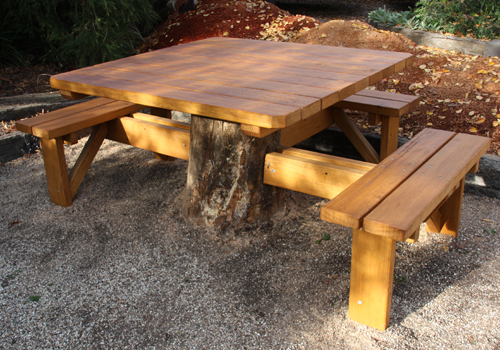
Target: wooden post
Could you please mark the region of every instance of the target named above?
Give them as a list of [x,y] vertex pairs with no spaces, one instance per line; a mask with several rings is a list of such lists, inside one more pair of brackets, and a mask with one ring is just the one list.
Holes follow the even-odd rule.
[[280,135],[279,131],[262,138],[256,138],[245,135],[241,132],[240,124],[223,121],[192,115],[189,163],[186,193],[187,216],[194,222],[201,225],[218,228],[237,227],[246,223],[263,221],[268,220],[283,202],[284,190],[263,183],[265,154],[276,151],[279,145]]
[[349,309],[349,318],[355,321],[380,330],[385,330],[389,325],[392,296],[396,241],[385,237],[379,236],[360,230],[353,229],[353,233]]
[[64,207],[70,206],[72,203],[71,191],[66,162],[64,153],[64,149],[62,137],[60,137],[53,139],[47,139],[41,138],[42,154],[44,159],[44,163],[49,192],[51,201]]
[[384,159],[392,153],[398,148],[399,121],[399,117],[382,116],[382,126],[381,139],[380,156],[380,160]]

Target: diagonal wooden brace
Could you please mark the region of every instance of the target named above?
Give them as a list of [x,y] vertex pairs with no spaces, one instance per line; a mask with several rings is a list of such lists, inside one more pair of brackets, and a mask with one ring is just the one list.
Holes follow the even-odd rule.
[[70,206],[73,198],[107,134],[107,124],[103,123],[92,128],[92,133],[78,158],[69,175],[64,152],[63,137],[59,137],[54,139],[41,139],[42,151],[46,172],[48,187],[51,201],[65,207]]
[[331,108],[334,116],[334,120],[337,125],[344,133],[349,140],[358,151],[365,160],[372,163],[378,164],[380,160],[379,154],[375,150],[359,130],[355,124],[346,114],[343,109],[339,108]]

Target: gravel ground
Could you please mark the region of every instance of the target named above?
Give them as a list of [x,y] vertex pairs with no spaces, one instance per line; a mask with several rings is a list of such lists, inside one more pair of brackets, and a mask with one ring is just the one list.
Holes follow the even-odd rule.
[[[459,240],[436,234],[424,234],[417,244],[398,243],[391,325],[384,333],[347,319],[351,231],[319,220],[320,208],[326,201],[298,193],[287,193],[287,207],[270,222],[238,231],[216,232],[193,227],[183,219],[179,203],[186,179],[187,162],[179,160],[169,163],[155,161],[149,153],[106,140],[71,206],[65,209],[49,202],[41,154],[35,154],[0,166],[1,207],[0,216],[0,349],[496,349],[500,348],[500,266],[499,199],[466,192]],[[74,162],[83,145],[66,147],[69,163]],[[332,237],[317,243],[326,232]]]

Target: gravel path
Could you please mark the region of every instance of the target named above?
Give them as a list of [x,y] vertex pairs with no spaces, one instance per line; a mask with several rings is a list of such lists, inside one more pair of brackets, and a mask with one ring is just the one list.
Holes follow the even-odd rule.
[[[458,241],[443,235],[425,234],[417,244],[398,243],[391,325],[384,333],[347,320],[351,234],[349,230],[319,220],[320,207],[327,201],[296,193],[288,193],[286,210],[276,215],[272,222],[235,232],[213,232],[193,227],[184,221],[179,210],[179,199],[185,184],[187,162],[179,160],[172,163],[158,162],[147,152],[106,141],[70,207],[62,208],[49,202],[42,159],[39,154],[19,159],[0,167],[1,208],[0,215],[0,349],[496,349],[500,348],[500,257],[498,253],[500,242],[500,205],[495,192],[488,192],[491,197],[465,193],[461,233]],[[66,148],[70,162],[74,161],[83,143]],[[331,240],[318,242],[326,233],[331,234]]]

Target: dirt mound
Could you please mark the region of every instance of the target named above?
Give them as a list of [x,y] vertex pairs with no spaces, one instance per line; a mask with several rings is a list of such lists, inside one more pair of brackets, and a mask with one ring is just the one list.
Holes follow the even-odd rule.
[[373,27],[361,21],[354,21],[334,20],[323,24],[316,29],[301,33],[295,41],[301,43],[332,46],[341,46],[368,49],[415,53],[416,46],[413,42],[402,35],[390,32],[377,30]]
[[305,31],[319,26],[320,22],[310,17],[300,15],[294,16],[265,1],[251,1],[204,0],[197,3],[195,10],[170,18],[156,29],[154,33],[149,36],[140,51],[154,50],[211,37],[220,37],[225,36],[239,38],[285,41],[290,40],[298,36],[301,31]]

